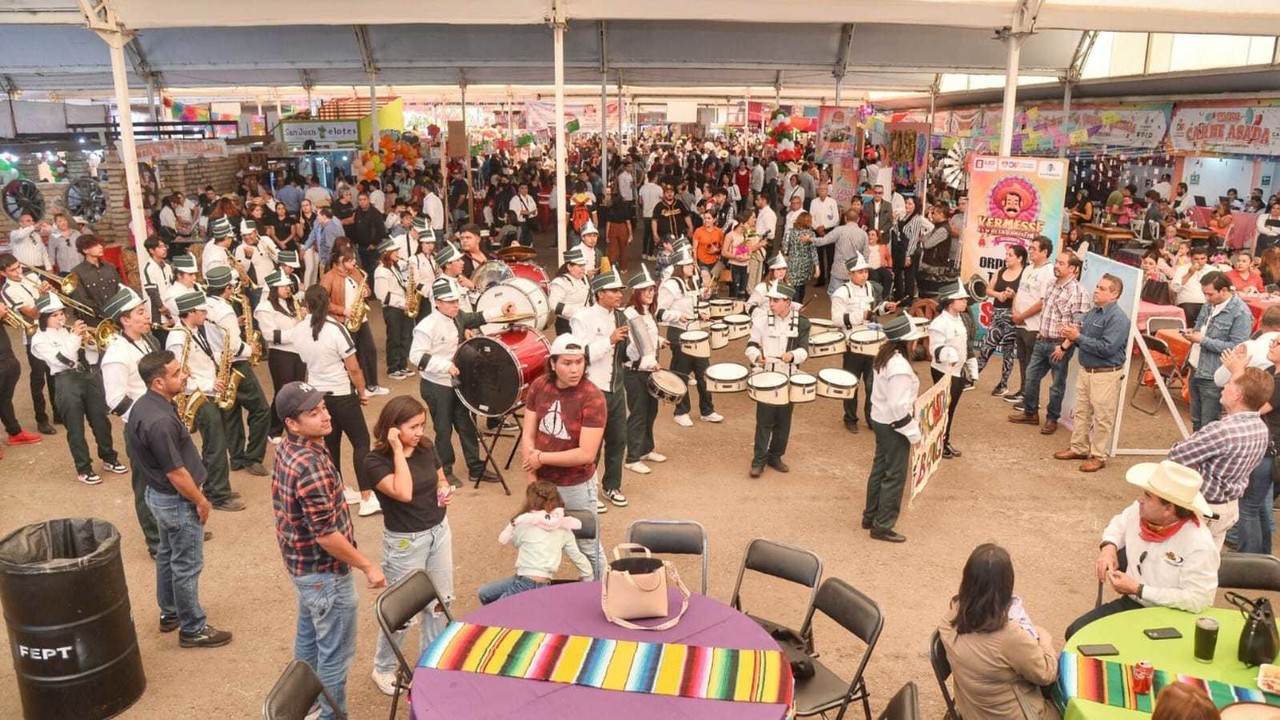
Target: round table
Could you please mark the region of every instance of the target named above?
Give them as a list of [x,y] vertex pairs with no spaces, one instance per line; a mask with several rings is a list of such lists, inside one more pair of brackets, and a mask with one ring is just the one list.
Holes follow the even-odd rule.
[[[443,671],[417,667],[414,674],[411,693],[411,719],[446,718],[450,720],[516,718],[523,720],[562,720],[566,717],[669,718],[719,720],[778,720],[786,715],[785,705],[672,697],[455,671]],[[471,612],[463,620],[475,624],[634,641],[673,643],[754,650],[776,650],[780,647],[759,625],[745,615],[716,600],[692,593],[688,610],[677,626],[665,631],[641,631],[625,629],[606,621],[600,605],[601,588],[599,582],[579,582],[554,585],[508,597]],[[669,590],[669,605],[673,613],[681,606],[678,591]],[[657,624],[657,620],[637,624]]]
[[[1079,645],[1096,644],[1112,644],[1119,650],[1119,655],[1102,657],[1097,659],[1131,664],[1145,660],[1152,663],[1157,670],[1166,670],[1210,680],[1217,680],[1245,687],[1256,688],[1257,668],[1248,668],[1236,658],[1237,644],[1245,622],[1240,611],[1233,608],[1209,608],[1199,615],[1163,607],[1150,607],[1111,615],[1089,624],[1074,635],[1066,644],[1064,651],[1075,651]],[[1148,713],[1118,708],[1072,697],[1063,720],[1096,720],[1149,718]],[[1213,662],[1209,664],[1197,662],[1194,657],[1195,620],[1203,614],[1219,621],[1219,634]],[[1151,640],[1144,635],[1144,629],[1174,627],[1183,635],[1178,640]]]

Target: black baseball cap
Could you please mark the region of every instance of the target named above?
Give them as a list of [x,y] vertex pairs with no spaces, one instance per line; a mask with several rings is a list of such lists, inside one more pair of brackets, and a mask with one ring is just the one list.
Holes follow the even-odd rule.
[[296,418],[299,414],[312,410],[323,401],[325,394],[307,383],[300,381],[288,382],[275,396],[276,411],[280,419]]

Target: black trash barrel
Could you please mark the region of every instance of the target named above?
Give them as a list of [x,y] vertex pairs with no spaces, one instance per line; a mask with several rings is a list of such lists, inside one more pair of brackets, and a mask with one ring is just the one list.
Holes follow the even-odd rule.
[[25,526],[0,539],[0,606],[4,613],[25,719],[30,720],[62,719],[97,720],[119,714],[141,697],[146,685],[120,553],[120,535],[113,525],[97,518],[58,519]]

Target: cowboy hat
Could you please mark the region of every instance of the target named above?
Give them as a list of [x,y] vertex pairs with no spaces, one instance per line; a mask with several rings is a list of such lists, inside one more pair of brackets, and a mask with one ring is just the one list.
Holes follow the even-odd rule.
[[1157,463],[1137,463],[1126,471],[1126,481],[1170,503],[1193,511],[1202,516],[1212,515],[1213,511],[1201,492],[1203,480],[1199,472],[1193,469],[1169,460],[1164,460]]

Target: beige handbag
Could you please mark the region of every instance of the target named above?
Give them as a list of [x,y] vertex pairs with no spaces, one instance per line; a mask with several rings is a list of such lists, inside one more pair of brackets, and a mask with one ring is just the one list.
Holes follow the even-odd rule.
[[[616,545],[613,551],[614,559],[609,565],[602,583],[602,608],[608,621],[628,629],[661,631],[675,626],[687,610],[690,594],[671,563],[652,556],[646,547],[632,542]],[[666,617],[668,613],[668,580],[680,590],[682,597],[681,608],[675,617],[656,626],[643,626],[628,622],[633,619]],[[643,552],[642,556],[630,553]]]

